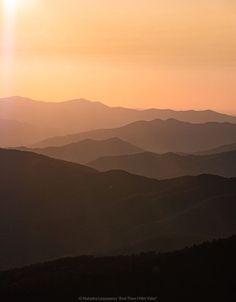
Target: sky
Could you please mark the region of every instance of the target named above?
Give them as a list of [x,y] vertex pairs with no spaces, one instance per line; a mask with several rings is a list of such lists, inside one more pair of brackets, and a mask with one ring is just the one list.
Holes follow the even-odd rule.
[[117,1],[105,0],[0,0],[0,97],[15,95],[26,96],[37,100],[58,101],[80,98],[101,101],[112,106],[122,106],[140,108],[151,107],[181,109],[211,109],[236,114],[236,0],[121,0]]

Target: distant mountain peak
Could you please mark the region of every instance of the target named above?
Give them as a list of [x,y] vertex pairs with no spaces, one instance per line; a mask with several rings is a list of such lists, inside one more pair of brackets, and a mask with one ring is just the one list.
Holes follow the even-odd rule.
[[92,101],[87,99],[81,98],[77,99],[74,99],[61,102],[59,103],[70,104],[75,104],[91,106],[99,106],[107,108],[110,106],[108,106],[103,103],[99,101]]
[[105,171],[117,169],[125,170],[127,172],[151,178],[161,179],[165,179],[178,177],[182,177],[186,175],[191,176],[201,175],[202,178],[207,177],[210,175],[220,175],[215,177],[223,176],[224,177],[236,177],[236,171],[235,167],[236,157],[236,151],[232,151],[215,155],[208,155],[204,156],[198,155],[181,155],[169,152],[164,154],[159,154],[148,152],[127,155],[102,157],[92,162],[88,163],[88,165],[100,171]]
[[[112,155],[116,155],[133,154],[143,152],[143,150],[134,145],[119,138],[114,137],[103,140],[101,139],[93,139],[89,138],[76,142],[71,143],[63,146],[55,146],[44,148],[40,148],[28,149],[28,150],[39,154],[43,154],[55,158],[65,160],[72,162],[85,164],[100,157]],[[25,150],[25,148],[18,148],[21,150]]]
[[[30,129],[23,129],[19,131],[16,129],[10,133],[12,145],[30,145],[39,142],[38,146],[48,146],[55,145],[47,142],[49,138],[66,136],[95,130],[121,128],[128,125],[128,130],[131,130],[137,126],[139,131],[145,131],[159,125],[166,128],[181,128],[188,124],[202,124],[210,122],[219,123],[231,123],[236,124],[236,117],[212,111],[180,111],[157,109],[138,110],[124,107],[111,107],[97,101],[92,101],[82,98],[59,102],[55,102],[35,101],[29,98],[18,96],[12,96],[12,97],[0,99],[0,119],[7,120],[17,121],[44,129],[40,136],[35,132],[32,131],[32,137],[25,139]],[[0,139],[0,146],[9,146],[5,144],[7,134],[1,134]],[[219,143],[227,144],[232,143],[232,140],[226,140]],[[65,144],[76,141],[78,139],[68,139]],[[216,147],[217,143],[213,145],[206,145],[206,148]],[[128,142],[130,140],[125,137],[120,137]],[[131,141],[135,146],[137,141]],[[167,148],[163,151],[168,151],[172,149]],[[115,132],[112,136],[118,136]],[[149,124],[146,122],[153,121]],[[211,124],[211,128],[215,125]]]

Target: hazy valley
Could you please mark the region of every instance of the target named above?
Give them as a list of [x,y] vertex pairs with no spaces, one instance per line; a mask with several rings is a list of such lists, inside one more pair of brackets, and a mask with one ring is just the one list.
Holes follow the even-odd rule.
[[27,264],[67,255],[129,253],[153,250],[162,251],[172,250],[178,248],[208,239],[232,235],[236,232],[235,206],[236,190],[235,179],[229,179],[216,176],[204,175],[196,177],[186,177],[169,180],[159,181],[137,176],[121,171],[113,171],[102,173],[87,167],[53,159],[28,152],[9,150],[0,150],[0,157],[1,171],[0,176],[0,183],[1,217],[0,221],[1,239],[0,267],[21,266]]
[[[0,101],[0,200],[1,204],[0,221],[0,270],[8,269],[61,258],[91,255],[98,257],[94,265],[93,272],[99,267],[99,259],[103,259],[107,265],[111,258],[111,273],[118,276],[112,261],[120,259],[118,255],[127,255],[123,260],[129,262],[132,254],[147,253],[151,251],[166,253],[192,246],[210,240],[229,237],[236,234],[236,118],[211,111],[187,111],[183,112],[153,109],[147,110],[137,110],[122,108],[114,108],[83,100],[58,103],[58,104],[37,102],[27,99],[16,97]],[[10,278],[7,282],[5,273],[0,273],[0,296],[9,297],[9,289],[14,294],[21,295],[25,288],[21,281],[32,289],[23,278],[29,278],[34,284],[37,271],[29,268],[30,276],[23,277],[28,268],[20,270],[22,277],[15,277],[15,271],[8,271]],[[83,277],[83,270],[76,268],[76,259],[71,258],[73,269]],[[45,264],[45,273],[51,278],[50,264]],[[189,255],[200,255],[197,248],[188,251]],[[147,261],[147,256],[136,256],[138,261]],[[212,243],[212,256],[219,246]],[[70,280],[66,271],[62,272],[64,280]],[[60,262],[52,262],[60,272]],[[18,290],[12,290],[12,282],[16,282]],[[71,288],[68,284],[64,281],[64,288]],[[171,259],[171,254],[164,254],[166,258]],[[208,256],[209,251],[204,249],[204,255]],[[228,239],[224,244],[236,241]],[[123,292],[124,284],[117,292]],[[39,291],[43,295],[44,291],[41,287]],[[114,284],[109,283],[110,290]],[[2,287],[1,280],[5,280]]]

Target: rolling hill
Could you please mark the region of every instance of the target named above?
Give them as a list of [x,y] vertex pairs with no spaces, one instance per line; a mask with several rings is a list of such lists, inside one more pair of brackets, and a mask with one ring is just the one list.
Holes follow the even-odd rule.
[[109,156],[103,157],[89,163],[88,165],[100,171],[105,171],[117,169],[125,170],[127,172],[152,178],[161,179],[179,177],[187,175],[213,174],[228,177],[236,177],[236,151],[222,153],[202,156],[198,155],[180,155],[172,153],[162,154],[157,154],[148,152],[130,155],[114,156]]
[[[236,123],[236,117],[208,110],[204,111],[180,111],[156,109],[139,110],[119,107],[110,107],[98,102],[92,102],[87,100],[81,99],[62,102],[47,102],[35,101],[27,98],[19,97],[12,97],[0,99],[0,119],[13,120],[32,125],[39,128],[49,129],[53,128],[53,132],[49,131],[44,131],[44,138],[38,137],[38,141],[51,136],[58,136],[104,128],[113,128],[125,125],[135,121],[144,120],[162,119],[164,120],[172,118],[187,122],[199,123],[210,122],[225,122]],[[18,145],[15,141],[13,145]]]
[[73,258],[66,258],[0,273],[0,298],[4,301],[15,301],[19,300],[30,301],[71,301],[92,299],[92,297],[102,297],[107,300],[111,297],[119,297],[131,301],[137,301],[136,297],[143,297],[142,301],[145,301],[145,297],[149,297],[149,301],[161,301],[165,302],[180,301],[225,301],[229,302],[236,300],[235,281],[236,264],[235,260],[236,246],[236,236],[226,239],[216,240],[186,249],[166,254],[160,254],[150,253],[130,256],[102,257],[85,256]]
[[232,144],[220,146],[216,148],[204,151],[199,152],[198,154],[203,155],[207,155],[221,153],[233,151],[236,151],[236,143],[234,143]]
[[12,150],[0,150],[0,203],[1,207],[0,216],[0,269],[19,266],[70,255],[94,254],[95,255],[137,252],[151,250],[166,251],[187,246],[207,239],[230,235],[236,232],[236,179],[227,179],[216,176],[204,175],[197,177],[186,177],[160,181],[130,174],[119,170],[100,173],[93,169],[76,164],[53,159],[32,153]]
[[33,149],[21,148],[21,150],[26,150],[45,155],[55,158],[83,164],[88,163],[86,162],[92,161],[100,157],[107,156],[111,156],[129,154],[133,154],[138,153],[143,151],[142,149],[128,143],[117,138],[110,138],[110,139],[98,141],[98,140],[87,139],[83,141],[77,142],[79,143],[74,143],[59,147],[37,148]]
[[26,123],[13,120],[0,119],[0,146],[3,147],[14,147],[24,145],[30,145],[36,143],[40,138],[43,139],[50,136],[54,134],[54,133],[53,129],[46,129],[39,126],[35,126],[31,124]]
[[145,121],[139,121],[119,128],[109,129],[103,129],[59,137],[56,137],[45,140],[35,145],[35,147],[60,146],[87,139],[104,140],[109,138],[116,137],[135,145],[144,150],[159,153],[173,152],[178,153],[178,152],[191,153],[217,147],[224,144],[229,144],[235,142],[236,134],[236,125],[228,123],[215,123],[193,124],[170,119],[166,121],[161,120]]

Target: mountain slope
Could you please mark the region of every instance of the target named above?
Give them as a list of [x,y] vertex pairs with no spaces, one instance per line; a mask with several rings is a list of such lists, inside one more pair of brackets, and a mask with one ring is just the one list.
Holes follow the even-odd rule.
[[22,122],[11,120],[0,119],[0,146],[3,147],[15,147],[15,146],[31,144],[35,143],[40,139],[44,139],[49,136],[53,135],[54,131],[51,129],[45,129],[41,127],[30,125],[32,124],[27,124]]
[[122,171],[112,171],[104,173],[99,173],[92,169],[79,165],[53,159],[32,153],[12,150],[0,150],[0,203],[1,207],[0,216],[0,268],[17,266],[60,257],[67,255],[96,254],[113,254],[119,251],[126,252],[152,250],[165,251],[183,247],[210,238],[230,235],[236,232],[236,179],[226,179],[216,176],[185,177],[170,180],[160,181],[132,175]]
[[[183,121],[196,123],[213,122],[225,122],[236,123],[236,117],[208,110],[204,111],[180,111],[156,109],[139,110],[119,107],[110,107],[98,102],[92,102],[87,100],[81,99],[62,102],[42,102],[20,97],[12,97],[10,98],[0,99],[0,119],[14,120],[51,130],[53,124],[53,132],[45,133],[45,139],[49,136],[64,135],[72,133],[81,132],[97,129],[119,127],[132,122],[140,120],[168,119],[173,118]],[[39,136],[38,140],[42,139]]]
[[75,143],[74,143],[59,147],[51,147],[40,149],[27,149],[33,152],[46,155],[55,158],[69,161],[77,163],[84,163],[84,164],[88,162],[104,156],[111,156],[127,154],[133,154],[138,153],[143,151],[142,149],[128,143],[117,138],[110,138],[110,139],[98,141],[89,139]]
[[207,155],[221,153],[233,151],[236,151],[236,143],[234,143],[232,144],[220,146],[216,148],[204,151],[199,152],[198,154],[203,155]]
[[223,144],[227,144],[235,142],[236,134],[236,125],[227,123],[216,123],[194,124],[182,122],[175,120],[169,120],[165,121],[161,120],[155,120],[151,121],[140,121],[119,128],[109,129],[104,129],[87,132],[66,136],[52,138],[35,145],[39,147],[56,146],[66,145],[73,142],[77,142],[86,139],[92,139],[103,140],[113,137],[117,137],[145,150],[158,153],[173,152],[181,152],[190,153],[200,151],[204,149],[213,148]]
[[88,165],[100,171],[106,171],[114,169],[119,169],[127,171],[127,172],[152,178],[162,179],[165,178],[172,178],[187,175],[214,174],[226,177],[236,177],[236,151],[203,156],[195,155],[180,155],[172,153],[163,154],[163,155],[152,153],[142,153],[130,155],[103,157],[89,163]]
[[74,258],[67,258],[10,271],[0,272],[0,298],[4,301],[22,300],[26,301],[73,301],[87,297],[112,297],[116,295],[120,297],[141,297],[153,297],[153,302],[157,296],[160,301],[170,302],[175,301],[235,301],[236,297],[235,286],[235,276],[236,264],[235,260],[236,246],[236,236],[229,238],[206,243],[176,252],[165,254],[156,254],[152,253],[119,257],[101,257],[85,256]]

